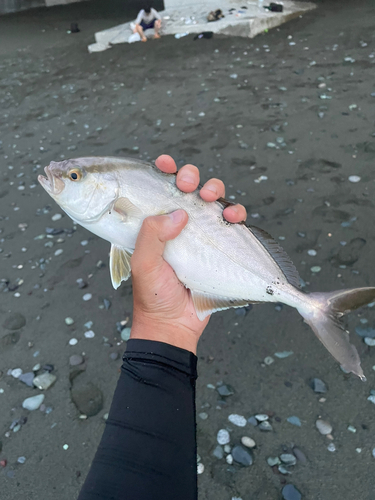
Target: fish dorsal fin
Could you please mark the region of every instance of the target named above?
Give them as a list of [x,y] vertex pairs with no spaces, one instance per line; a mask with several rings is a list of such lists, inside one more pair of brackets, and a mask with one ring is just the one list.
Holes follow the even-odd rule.
[[215,312],[227,309],[234,307],[243,307],[249,304],[251,302],[246,300],[229,298],[230,297],[219,296],[203,292],[191,290],[191,293],[193,301],[198,318],[202,321],[209,315]]
[[271,235],[262,229],[254,226],[247,226],[248,228],[266,249],[277,264],[280,268],[289,283],[297,288],[301,287],[300,281],[300,277],[296,268],[290,258],[280,245],[273,239]]
[[129,251],[122,247],[112,244],[110,252],[110,271],[113,288],[117,289],[122,281],[126,281],[129,277],[131,272],[131,268],[130,264],[131,254]]
[[143,216],[143,212],[127,198],[123,197],[119,197],[114,204],[113,209],[118,213],[125,219],[129,217],[133,217],[140,218]]

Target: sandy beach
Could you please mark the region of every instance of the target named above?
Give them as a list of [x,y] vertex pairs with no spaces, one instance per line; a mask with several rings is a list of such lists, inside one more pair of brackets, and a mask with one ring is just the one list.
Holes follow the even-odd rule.
[[[308,292],[375,285],[374,255],[375,157],[375,64],[374,5],[361,0],[353,2],[319,2],[316,10],[253,39],[219,37],[204,39],[164,37],[144,43],[118,45],[103,53],[88,54],[87,46],[94,41],[94,33],[136,17],[137,5],[127,8],[116,2],[110,12],[97,3],[31,11],[0,18],[0,432],[0,497],[5,500],[72,500],[78,495],[103,431],[126,343],[120,336],[121,328],[132,325],[132,287],[130,281],[113,291],[108,268],[109,244],[73,223],[37,183],[37,176],[50,161],[83,156],[128,156],[151,161],[164,152],[173,156],[179,166],[189,162],[200,167],[202,182],[215,175],[226,183],[226,197],[247,207],[248,221],[272,234],[293,260]],[[364,343],[364,337],[375,338],[375,307],[364,308],[343,318],[361,357],[367,383],[343,372],[295,310],[281,305],[266,304],[214,314],[198,347],[197,418],[198,453],[205,472],[199,475],[199,500],[280,500],[284,484],[292,483],[306,500],[374,500],[375,398],[375,356],[375,348]],[[233,447],[246,435],[255,441],[252,466],[244,467],[213,455],[219,429],[229,429]],[[227,420],[232,413],[248,418],[266,413],[273,430],[266,433],[250,423],[240,428]],[[284,474],[266,460],[297,448],[304,456]],[[30,377],[50,372],[57,380],[44,392],[21,381],[19,369]],[[32,412],[22,407],[24,399],[40,394],[46,396],[41,406]],[[319,433],[315,424],[318,417],[332,424],[332,440]],[[323,380],[328,390],[319,394],[310,387],[312,378]],[[234,389],[232,394],[222,398],[217,389],[224,384]],[[68,35],[71,22],[78,22],[81,32]],[[286,420],[298,416],[300,427]]]

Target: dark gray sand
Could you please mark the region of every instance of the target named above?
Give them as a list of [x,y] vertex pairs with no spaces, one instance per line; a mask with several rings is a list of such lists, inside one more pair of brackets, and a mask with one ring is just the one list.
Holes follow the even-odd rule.
[[[163,153],[172,154],[180,166],[188,161],[200,167],[203,181],[217,175],[227,184],[227,197],[246,205],[249,222],[264,228],[278,239],[295,263],[309,291],[325,291],[349,287],[375,285],[374,258],[374,229],[375,85],[374,6],[360,1],[321,3],[316,11],[255,39],[221,38],[194,41],[192,36],[177,40],[170,36],[145,44],[119,45],[106,52],[88,55],[86,46],[93,41],[93,33],[134,16],[112,10],[105,15],[81,6],[25,13],[0,19],[0,155],[1,175],[0,198],[1,297],[0,378],[0,495],[2,500],[76,499],[98,444],[114,390],[125,345],[115,323],[132,316],[132,289],[129,281],[116,292],[112,289],[107,264],[109,245],[71,222],[70,218],[51,219],[62,212],[36,182],[36,177],[51,160],[88,155],[113,155],[152,159]],[[205,420],[197,416],[198,451],[205,468],[198,481],[201,500],[278,500],[284,484],[293,483],[307,500],[374,500],[375,405],[367,399],[375,385],[375,347],[368,347],[356,332],[356,327],[367,328],[369,336],[375,327],[375,307],[364,309],[344,319],[363,361],[367,383],[343,373],[295,310],[268,304],[255,306],[244,315],[233,310],[214,315],[200,343],[197,413],[207,413]],[[40,393],[7,373],[17,367],[29,373],[36,364],[52,364],[57,380],[46,392],[42,410],[28,411],[21,406],[24,399]],[[231,446],[238,444],[242,436],[251,436],[257,443],[251,467],[232,465],[212,456],[219,428],[231,430]],[[90,383],[96,399],[95,415],[83,420],[71,397],[71,383],[75,390]],[[307,456],[306,464],[299,461],[285,476],[265,461],[296,446]],[[274,432],[263,432],[249,423],[242,429],[227,421],[230,413],[250,417],[258,413],[267,413]],[[84,355],[83,371],[73,381],[69,359],[74,354]],[[314,423],[319,416],[333,425],[332,440],[318,433]],[[21,329],[9,331],[10,312],[22,314],[27,322]],[[234,395],[222,400],[214,387],[221,381],[234,387]],[[326,394],[315,394],[309,384],[317,376],[329,386]],[[95,337],[86,339],[84,323],[92,320]],[[83,31],[73,36],[65,32],[75,20]],[[279,360],[273,353],[293,350],[291,356]],[[49,238],[45,228],[61,229],[61,233]],[[297,415],[302,425],[298,428],[286,419]],[[89,284],[84,290],[77,286],[79,277]],[[356,184],[347,180],[352,174],[362,178]],[[269,366],[262,363],[268,355],[275,360]],[[109,310],[103,307],[104,298],[112,302]],[[66,317],[74,318],[74,325],[65,325]],[[81,299],[85,293],[93,294],[90,301]],[[331,442],[337,451],[326,449]],[[119,353],[115,361],[109,355]]]

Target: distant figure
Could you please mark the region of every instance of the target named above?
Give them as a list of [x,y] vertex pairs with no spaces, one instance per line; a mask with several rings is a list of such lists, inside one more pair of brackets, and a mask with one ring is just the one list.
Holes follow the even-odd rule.
[[135,22],[136,24],[134,32],[139,33],[143,42],[147,42],[147,38],[144,33],[148,29],[154,29],[155,33],[154,38],[161,38],[159,33],[161,26],[161,18],[158,12],[148,4],[140,11]]

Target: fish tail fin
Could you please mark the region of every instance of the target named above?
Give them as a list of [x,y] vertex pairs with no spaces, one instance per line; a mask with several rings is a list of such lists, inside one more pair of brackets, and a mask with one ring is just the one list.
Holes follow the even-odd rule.
[[339,320],[344,314],[375,301],[375,287],[369,287],[365,288],[361,288],[341,290],[327,293],[311,293],[309,296],[315,304],[310,310],[298,310],[306,322],[311,327],[318,338],[332,355],[341,365],[346,371],[354,373],[364,381],[366,380],[361,365],[360,359],[356,348],[350,344],[348,332],[344,329]]

